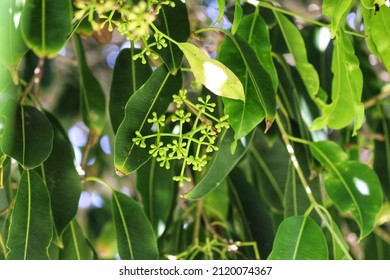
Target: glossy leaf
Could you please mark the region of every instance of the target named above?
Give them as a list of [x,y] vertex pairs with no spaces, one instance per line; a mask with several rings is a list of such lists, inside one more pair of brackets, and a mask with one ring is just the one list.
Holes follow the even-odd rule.
[[55,1],[45,0],[27,0],[24,6],[21,19],[21,29],[24,40],[29,48],[33,49],[37,56],[42,57],[54,57],[63,47],[67,41],[67,36],[70,34],[72,26],[72,6],[70,0],[59,0]]
[[[47,159],[52,150],[53,134],[53,129],[47,117],[35,108],[31,106],[17,106],[16,111],[12,117],[10,113],[5,125],[4,132],[2,139],[2,151],[7,155],[15,159],[26,169],[35,168]],[[14,107],[11,102],[10,107]]]
[[188,43],[179,43],[178,45],[186,57],[191,67],[191,69],[197,81],[201,83],[212,92],[218,96],[241,100],[245,102],[245,95],[243,86],[235,74],[227,67],[217,60],[212,59],[195,45]]
[[227,37],[221,47],[218,58],[237,75],[244,87],[246,103],[243,103],[236,100],[224,99],[224,113],[229,115],[229,122],[235,132],[235,139],[237,140],[246,135],[251,131],[266,118],[267,129],[269,129],[275,117],[276,107],[276,94],[270,77],[261,64],[256,53],[248,43],[241,36],[237,35],[233,37]]
[[86,239],[80,226],[75,219],[69,223],[69,224],[64,231],[62,238],[63,248],[60,252],[59,260],[94,260],[94,253]]
[[172,210],[172,206],[175,201],[174,196],[176,193],[174,180],[172,180],[174,167],[168,170],[160,167],[155,158],[153,158],[139,168],[137,172],[137,190],[141,193],[143,208],[145,213],[149,219],[156,234],[156,236],[160,236],[165,229],[167,220]]
[[229,129],[220,136],[221,140],[218,151],[214,152],[213,158],[211,160],[207,165],[207,169],[204,175],[194,188],[184,195],[184,198],[191,200],[200,199],[220,185],[221,183],[236,165],[248,150],[254,135],[254,132],[241,141],[237,142],[237,147],[232,155],[231,150],[231,146],[234,141],[234,135],[233,131]]
[[307,55],[306,46],[301,34],[295,25],[282,14],[275,11],[275,16],[278,22],[284,38],[288,48],[295,61],[295,65],[309,94],[311,98],[319,104],[319,98],[317,95],[320,89],[320,85],[318,73],[312,64],[308,60]]
[[336,34],[336,31],[341,27],[343,27],[341,21],[345,20],[345,17],[351,6],[353,2],[353,0],[340,1],[338,0],[325,0],[323,1],[322,10],[323,14],[327,16],[331,19],[331,30],[332,38],[334,38]]
[[334,153],[332,149],[328,149],[333,145],[322,145],[314,142],[310,146],[314,156],[325,166],[329,173],[325,177],[325,188],[329,197],[342,212],[350,211],[360,228],[360,239],[364,238],[372,231],[376,224],[376,217],[382,205],[382,195],[380,182],[375,172],[366,165],[358,162],[351,161],[333,162],[332,160],[337,157]]
[[20,182],[12,213],[9,231],[9,236],[7,242],[7,248],[10,250],[7,255],[7,259],[20,260],[48,260],[48,249],[53,235],[50,208],[50,198],[46,187],[40,176],[34,171],[27,171],[23,172]]
[[325,237],[321,229],[310,217],[302,216],[295,216],[286,219],[280,224],[276,234],[275,240],[272,251],[268,259],[269,260],[328,260],[328,249]]
[[[155,22],[156,27],[162,32],[167,35],[174,40],[178,42],[186,42],[190,35],[190,26],[188,17],[187,8],[185,3],[179,0],[172,0],[175,5],[173,8],[169,5],[163,5],[159,13]],[[172,74],[175,76],[181,66],[183,59],[183,54],[180,50],[178,46],[170,41],[166,41],[167,47],[159,49],[156,47],[152,48],[159,56]]]
[[54,116],[47,114],[54,130],[53,148],[49,157],[44,163],[42,168],[37,168],[42,170],[42,175],[50,194],[52,214],[54,219],[55,227],[59,235],[60,235],[65,228],[75,216],[77,211],[82,187],[80,176],[76,170],[73,157],[73,148],[64,130],[61,125]]
[[80,96],[81,112],[83,121],[92,132],[96,135],[100,135],[105,126],[106,104],[105,96],[102,88],[100,84],[88,66],[82,42],[79,36],[74,36],[74,45],[79,65],[80,77]]
[[141,52],[140,50],[132,48],[125,48],[119,53],[114,66],[110,92],[109,110],[112,127],[115,134],[125,115],[124,110],[127,102],[131,95],[143,85],[151,75],[152,71],[150,65],[142,63],[140,59],[134,60],[133,56]]
[[154,260],[158,259],[158,255],[157,240],[153,231],[153,229],[141,207],[131,198],[119,192],[114,191],[112,197],[112,209],[116,232],[118,249],[121,260],[129,259],[127,260]]
[[159,115],[164,114],[169,105],[172,101],[172,95],[178,93],[182,85],[182,78],[180,72],[175,76],[170,75],[167,69],[163,65],[156,69],[144,85],[131,96],[126,105],[125,112],[125,117],[118,129],[115,141],[115,167],[118,173],[126,175],[136,170],[146,162],[151,156],[146,149],[141,148],[133,143],[132,138],[135,137],[135,132],[139,130],[143,136],[151,133],[152,124],[148,123],[147,120],[154,111]]
[[236,33],[237,29],[239,26],[243,16],[243,10],[241,6],[241,1],[239,0],[235,0],[234,18],[233,20],[231,33],[234,34]]

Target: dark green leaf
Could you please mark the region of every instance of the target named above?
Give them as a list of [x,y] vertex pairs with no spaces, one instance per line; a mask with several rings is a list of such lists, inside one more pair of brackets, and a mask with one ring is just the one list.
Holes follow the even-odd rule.
[[[15,114],[9,113],[4,130],[4,134],[2,138],[2,151],[7,155],[15,159],[26,169],[34,168],[40,165],[43,161],[47,159],[52,150],[53,136],[53,129],[47,117],[38,110],[31,106],[17,106]],[[12,103],[7,106],[14,108]]]
[[48,191],[41,177],[34,171],[28,170],[23,172],[20,182],[11,218],[11,222],[9,230],[9,236],[7,242],[7,247],[10,251],[7,255],[7,259],[26,260],[43,260],[48,259],[48,249],[53,235],[51,218],[50,199]]
[[227,37],[221,47],[218,58],[237,75],[244,87],[245,95],[245,103],[235,100],[223,99],[225,114],[229,115],[229,122],[235,132],[235,141],[246,135],[251,131],[266,118],[267,126],[267,130],[271,126],[275,117],[276,107],[276,94],[270,77],[261,64],[256,53],[248,43],[241,37],[237,34],[236,36]]
[[121,51],[117,57],[113,71],[112,82],[111,81],[110,95],[109,110],[111,122],[114,133],[116,133],[118,128],[124,117],[124,111],[126,103],[132,94],[137,90],[145,83],[152,73],[150,65],[142,63],[140,59],[134,60],[133,56],[141,51],[133,48],[128,49],[126,48]]
[[102,88],[100,84],[97,80],[88,66],[82,42],[79,36],[74,36],[74,44],[77,57],[79,63],[80,79],[80,97],[81,109],[82,117],[84,122],[92,132],[96,135],[100,135],[105,126],[106,106],[106,102],[104,93]]
[[390,244],[385,241],[375,234],[370,234],[367,238],[367,239],[364,245],[364,255],[366,260],[390,260]]
[[136,170],[148,160],[151,156],[146,149],[141,148],[133,143],[132,138],[135,137],[135,132],[140,131],[142,135],[147,135],[151,133],[152,124],[148,123],[147,120],[154,111],[159,115],[164,114],[169,105],[172,101],[172,95],[177,93],[180,89],[182,85],[182,79],[180,71],[175,77],[171,75],[163,65],[156,69],[146,83],[130,97],[126,105],[125,112],[125,117],[118,129],[115,141],[115,167],[118,173],[126,175]]
[[63,47],[67,41],[67,37],[71,31],[72,11],[71,0],[58,0],[54,1],[46,0],[27,0],[24,6],[21,19],[21,24],[22,34],[27,45],[40,57],[54,57]]
[[[346,255],[345,251],[349,252],[349,247],[347,242],[345,241],[344,237],[339,228],[336,222],[332,219],[330,222],[332,228],[336,235],[332,235],[331,240],[333,259],[336,260],[342,260],[346,259]],[[341,244],[337,241],[341,241],[342,244]]]
[[383,188],[384,194],[386,194],[387,198],[390,199],[390,120],[386,119],[383,119],[378,127],[376,133],[384,135],[384,141],[377,140],[375,141],[374,156],[374,169],[378,176],[381,182]]
[[160,167],[155,158],[153,158],[139,168],[137,172],[137,188],[141,194],[144,211],[149,219],[156,234],[156,236],[160,236],[165,228],[168,217],[172,209],[172,205],[174,202],[174,194],[176,194],[175,185],[174,181],[172,180],[174,167],[168,170],[164,168]]
[[193,200],[200,199],[220,185],[220,184],[227,176],[230,172],[236,165],[248,150],[254,135],[254,132],[246,137],[242,142],[238,140],[237,147],[232,155],[231,150],[231,146],[234,141],[234,133],[229,129],[220,136],[221,140],[218,151],[214,153],[212,160],[207,164],[207,170],[202,178],[191,191],[184,195],[185,199]]
[[[163,5],[155,22],[156,27],[162,32],[167,35],[171,38],[178,42],[186,42],[190,35],[190,28],[186,4],[179,0],[173,0],[175,7],[172,7],[168,5]],[[180,50],[179,47],[170,41],[166,41],[168,47],[159,49],[156,47],[152,48],[160,57],[171,73],[175,76],[182,63],[183,58],[183,54]]]
[[141,207],[131,198],[119,192],[114,191],[112,197],[112,209],[116,232],[118,249],[121,259],[136,260],[154,260],[158,259],[158,254],[157,241],[152,227]]
[[228,185],[225,179],[219,186],[209,193],[203,198],[203,205],[204,211],[208,219],[211,220],[225,221],[227,217],[230,203],[228,193]]
[[309,217],[303,216],[295,216],[286,219],[280,224],[276,234],[275,240],[272,251],[268,259],[269,260],[328,260],[328,249],[325,237],[319,226]]
[[62,238],[63,248],[60,252],[59,259],[64,260],[94,260],[94,253],[86,239],[80,226],[75,219],[69,223],[69,224],[64,231]]
[[323,1],[322,10],[323,14],[327,16],[331,19],[331,28],[332,38],[336,35],[337,29],[338,31],[340,27],[343,27],[341,21],[345,20],[345,17],[350,8],[352,3],[353,3],[353,0],[346,0],[342,1],[336,0],[325,0]]

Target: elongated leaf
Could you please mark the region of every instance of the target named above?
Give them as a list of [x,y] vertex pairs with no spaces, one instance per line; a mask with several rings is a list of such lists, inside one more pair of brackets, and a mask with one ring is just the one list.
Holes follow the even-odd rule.
[[64,246],[60,253],[59,259],[64,260],[93,260],[94,254],[89,244],[86,239],[80,226],[75,219],[69,223],[69,224],[64,231],[62,239],[63,246]]
[[53,235],[50,208],[50,198],[46,187],[40,176],[34,171],[27,171],[23,172],[20,182],[11,218],[11,222],[9,230],[9,236],[7,242],[7,247],[10,251],[7,255],[7,259],[29,260],[43,260],[48,259],[48,249]]
[[232,37],[227,37],[221,47],[218,58],[234,72],[244,86],[246,103],[243,103],[235,100],[223,99],[225,114],[229,114],[229,122],[235,132],[235,139],[237,140],[246,135],[251,131],[266,118],[267,129],[269,129],[275,117],[276,107],[276,94],[270,77],[264,69],[252,47],[240,36],[238,35]]
[[116,60],[114,68],[110,91],[110,95],[109,110],[112,127],[115,134],[124,117],[124,110],[127,102],[131,95],[143,85],[151,75],[152,71],[150,65],[142,63],[140,59],[134,60],[133,56],[137,54],[141,51],[133,48],[121,50]]
[[261,259],[266,259],[270,253],[275,236],[271,218],[270,217],[258,194],[252,185],[246,180],[243,172],[238,169],[234,169],[230,175],[232,181],[232,185],[230,189],[231,194],[245,225],[244,231],[246,232],[246,240],[252,241],[256,241],[260,254]]
[[386,119],[383,119],[376,132],[384,135],[384,141],[375,141],[374,156],[374,169],[378,176],[382,184],[383,190],[389,200],[390,198],[390,120]]
[[235,0],[234,18],[233,21],[231,33],[234,34],[236,33],[237,29],[239,26],[243,16],[243,10],[241,6],[241,1],[239,0]]
[[[187,8],[185,3],[179,0],[173,0],[174,5],[176,6],[172,7],[169,5],[163,5],[155,22],[156,27],[162,32],[167,35],[171,38],[178,42],[186,42],[190,35],[190,28],[188,16]],[[152,48],[160,57],[171,73],[175,76],[182,63],[183,59],[183,54],[180,50],[178,46],[170,41],[166,41],[168,47],[159,49],[156,47]],[[150,40],[153,42],[153,39]]]
[[331,161],[336,157],[332,149],[328,149],[333,145],[324,145],[319,142],[310,144],[313,155],[319,161],[326,167],[329,173],[325,178],[325,188],[329,197],[342,212],[350,211],[360,228],[360,239],[364,238],[372,231],[376,224],[376,216],[381,208],[382,204],[382,195],[380,182],[375,172],[366,165],[358,162],[350,161],[335,162]]
[[254,132],[246,137],[242,142],[239,141],[235,150],[233,154],[231,152],[231,146],[234,141],[234,133],[229,129],[220,136],[221,138],[218,151],[214,153],[212,160],[207,164],[207,170],[204,176],[197,184],[193,189],[184,195],[185,199],[193,200],[200,199],[213,190],[223,181],[248,150],[254,135]]
[[[52,149],[53,135],[53,129],[47,117],[35,108],[31,106],[17,106],[14,116],[10,113],[8,115],[4,130],[4,134],[2,138],[2,151],[7,155],[15,159],[26,169],[35,168],[47,159]],[[11,108],[16,107],[11,104],[6,105]]]
[[375,234],[370,234],[372,235],[368,236],[364,247],[365,251],[365,259],[368,260],[390,260],[390,244],[385,241]]
[[166,226],[166,223],[172,209],[172,205],[174,201],[175,187],[174,181],[172,180],[174,167],[168,170],[160,167],[155,158],[153,158],[138,169],[137,174],[137,188],[141,194],[143,206],[145,213],[149,219],[156,234],[156,236],[160,236],[163,232]]
[[275,16],[278,22],[288,48],[294,59],[295,65],[310,96],[319,106],[320,99],[317,95],[319,91],[320,87],[319,77],[317,72],[313,65],[309,63],[307,57],[306,46],[301,34],[295,25],[283,15],[281,13],[275,12]]
[[214,220],[225,221],[228,215],[229,208],[230,206],[230,202],[228,194],[228,186],[227,179],[219,184],[219,186],[209,193],[203,198],[203,204],[204,212],[209,220]]
[[245,102],[245,95],[243,86],[235,74],[227,67],[217,60],[212,59],[195,45],[188,43],[179,43],[178,45],[186,57],[191,67],[193,73],[196,79],[212,92],[217,95],[233,99],[238,99]]
[[40,57],[54,57],[63,47],[67,41],[67,37],[71,31],[72,11],[71,0],[59,0],[55,1],[45,0],[27,0],[22,13],[21,22],[22,34],[27,45]]
[[104,93],[102,88],[100,84],[97,80],[88,66],[86,58],[84,49],[80,38],[77,34],[74,38],[74,44],[76,53],[79,64],[80,78],[80,98],[81,110],[83,121],[88,127],[95,135],[100,135],[105,126],[106,106],[106,102]]
[[115,191],[113,192],[112,203],[113,217],[114,219],[116,232],[118,249],[121,259],[138,260],[158,260],[158,254],[157,241],[153,229],[141,207],[131,198],[119,192]]
[[51,204],[52,214],[54,219],[55,227],[59,235],[60,235],[74,217],[76,214],[82,187],[81,183],[81,179],[75,167],[73,157],[73,149],[65,131],[55,117],[47,113],[47,115],[51,123],[54,130],[53,149],[48,159],[46,160],[41,168],[43,177],[49,191],[51,199]]
[[226,1],[224,0],[216,0],[217,2],[219,11],[218,16],[215,22],[216,23],[222,20],[223,17],[225,12]]
[[277,231],[273,248],[268,260],[328,260],[328,249],[325,237],[319,226],[309,217],[303,216],[295,216],[284,220],[279,226]]
[[331,237],[332,247],[332,251],[333,259],[336,260],[343,260],[347,258],[347,256],[345,252],[349,252],[349,247],[347,242],[345,241],[344,237],[339,228],[337,224],[334,220],[331,220],[330,223],[332,228],[336,235],[332,235]]
[[353,1],[353,0],[340,1],[338,0],[325,0],[323,1],[322,10],[323,14],[327,16],[331,19],[331,35],[333,39],[336,35],[336,31],[340,28],[340,24],[342,28],[343,27],[341,21],[345,20],[345,18],[344,18],[349,10]]
[[167,69],[163,65],[156,69],[146,83],[130,97],[126,105],[125,113],[125,117],[118,129],[115,141],[115,156],[114,154],[115,167],[119,174],[126,175],[136,170],[150,158],[150,155],[146,149],[141,148],[133,143],[132,138],[135,137],[135,132],[140,131],[142,135],[147,135],[152,133],[152,125],[146,121],[154,111],[159,115],[164,114],[168,106],[172,100],[172,95],[178,92],[182,85],[182,78],[180,72],[175,76],[170,75]]

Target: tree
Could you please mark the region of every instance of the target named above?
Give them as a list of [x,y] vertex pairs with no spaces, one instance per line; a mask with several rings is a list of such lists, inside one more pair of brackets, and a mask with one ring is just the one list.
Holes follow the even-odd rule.
[[388,74],[390,54],[386,39],[390,36],[386,20],[390,15],[389,0],[342,1],[324,0],[321,7],[314,1],[297,1],[276,5],[263,1],[204,1],[155,0],[145,1],[101,0],[15,1],[9,0],[0,3],[1,23],[0,35],[4,43],[0,47],[0,258],[9,259],[232,259],[390,259],[389,199],[390,191],[390,130]]

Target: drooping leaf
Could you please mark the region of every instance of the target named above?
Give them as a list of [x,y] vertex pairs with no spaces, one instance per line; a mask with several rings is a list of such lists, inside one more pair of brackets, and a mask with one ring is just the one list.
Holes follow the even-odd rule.
[[[34,168],[40,165],[43,161],[47,159],[52,150],[53,136],[53,129],[47,117],[34,107],[23,105],[24,106],[17,105],[15,114],[9,113],[5,124],[4,133],[2,140],[2,151],[7,155],[15,159],[26,169]],[[7,106],[10,108],[16,108],[11,103]]]
[[235,139],[237,140],[246,135],[251,131],[266,118],[267,129],[269,129],[275,117],[276,107],[276,94],[270,77],[261,64],[256,53],[248,43],[237,34],[233,37],[227,37],[221,47],[218,58],[237,75],[244,87],[246,103],[237,100],[223,99],[225,114],[229,115],[229,122],[235,132]]
[[244,230],[246,234],[246,240],[252,241],[256,241],[260,254],[261,259],[266,259],[271,251],[274,238],[274,231],[272,221],[258,194],[252,185],[246,180],[243,171],[234,168],[230,176],[232,184],[230,189],[231,195],[242,218],[245,226]]
[[46,113],[54,130],[53,149],[48,159],[46,160],[41,168],[43,177],[49,192],[51,200],[51,206],[55,227],[59,235],[60,235],[74,217],[76,214],[82,187],[80,176],[76,170],[73,158],[73,149],[66,133],[56,118],[48,113]]
[[100,135],[105,126],[106,106],[106,102],[104,93],[102,88],[100,84],[88,66],[82,42],[79,36],[75,34],[74,39],[74,45],[79,65],[80,77],[80,96],[81,112],[83,121],[92,132],[95,135]]
[[134,60],[132,57],[140,52],[140,50],[134,48],[125,48],[119,53],[114,66],[110,92],[109,110],[112,127],[115,134],[124,117],[124,110],[127,102],[131,95],[143,85],[151,75],[152,71],[150,65],[142,63],[140,59]]
[[173,77],[163,65],[156,69],[146,83],[130,97],[126,105],[125,112],[125,117],[118,129],[115,141],[115,147],[114,155],[115,167],[118,173],[126,175],[136,170],[148,160],[151,156],[148,151],[134,144],[132,140],[136,131],[140,131],[141,134],[145,136],[152,133],[152,125],[146,121],[154,111],[157,115],[161,115],[165,113],[168,106],[172,101],[172,95],[177,93],[180,89],[182,85],[182,81],[181,72]]
[[62,239],[63,247],[60,251],[59,260],[94,260],[94,253],[86,239],[80,226],[76,220],[72,220],[66,228],[63,233]]
[[321,229],[310,217],[304,216],[295,216],[286,219],[280,224],[276,234],[275,240],[272,251],[267,260],[328,260],[328,249],[325,237]]
[[178,45],[186,57],[191,67],[191,69],[196,79],[212,92],[218,96],[241,100],[245,102],[245,95],[243,86],[235,74],[227,67],[217,60],[212,59],[195,45],[188,43],[179,43]]
[[359,67],[359,59],[355,56],[353,46],[350,40],[342,31],[338,31],[336,38],[334,41],[334,46],[332,65],[332,71],[334,75],[332,83],[332,100],[331,104],[325,105],[322,109],[322,116],[313,121],[312,128],[313,130],[320,129],[326,125],[333,129],[340,129],[347,126],[354,120],[354,130],[353,134],[356,135],[358,129],[362,126],[364,119],[364,107],[361,101],[363,82],[363,78],[362,73]]
[[172,180],[174,167],[167,170],[164,168],[160,167],[155,158],[153,158],[139,168],[137,172],[137,188],[141,194],[143,207],[145,213],[149,219],[157,237],[161,235],[166,227],[166,223],[172,209],[172,205],[174,202],[174,194],[176,193],[174,180]]
[[157,241],[152,227],[148,219],[140,206],[131,198],[119,192],[114,191],[112,197],[112,205],[113,217],[115,225],[117,239],[118,251],[121,259],[136,260],[154,260],[158,259],[158,254]]
[[20,182],[11,218],[11,223],[9,229],[9,236],[7,242],[7,248],[10,250],[7,255],[7,259],[11,260],[46,260],[49,258],[48,253],[48,249],[53,235],[50,208],[50,198],[46,187],[40,176],[34,171],[28,170],[23,172]]
[[60,0],[56,1],[44,0],[27,0],[24,6],[21,18],[21,29],[24,40],[29,48],[33,49],[37,56],[42,57],[54,57],[63,47],[67,41],[67,37],[71,31],[72,25],[72,6],[70,0]]
[[384,141],[376,140],[374,150],[374,169],[380,180],[383,188],[384,193],[390,200],[390,120],[386,119],[383,119],[380,124],[376,131],[378,133],[384,135]]
[[339,209],[343,212],[351,211],[354,218],[360,228],[360,240],[366,236],[372,231],[376,224],[376,217],[382,205],[382,195],[380,182],[375,172],[366,165],[358,162],[350,161],[333,162],[332,160],[339,157],[339,151],[334,152],[331,145],[325,145],[321,142],[311,143],[310,148],[313,154],[320,163],[324,165],[329,173],[325,177],[325,188],[329,197]]
[[325,0],[323,1],[322,10],[323,14],[327,16],[331,19],[331,33],[332,38],[334,38],[338,29],[341,27],[343,27],[341,21],[346,19],[344,19],[344,18],[349,10],[353,1],[353,0],[340,1],[336,0]]
[[216,0],[218,5],[219,13],[218,11],[218,16],[215,22],[217,23],[217,22],[221,21],[225,13],[225,11],[226,1],[224,0]]
[[232,155],[231,150],[231,146],[234,141],[234,133],[229,129],[220,136],[221,140],[218,151],[214,152],[213,158],[211,160],[207,165],[207,169],[204,175],[194,188],[184,195],[184,198],[191,200],[200,199],[213,190],[222,182],[245,154],[249,148],[254,135],[254,132],[242,140],[237,143],[237,147]]
[[[159,13],[155,22],[156,27],[162,32],[167,35],[171,38],[178,42],[186,42],[190,35],[190,28],[188,16],[187,8],[185,3],[179,0],[172,0],[175,5],[173,8],[169,5],[163,5]],[[172,74],[175,75],[179,69],[182,63],[183,59],[183,54],[180,50],[178,46],[170,41],[166,41],[167,47],[160,49],[156,47],[151,47],[159,56]],[[153,42],[153,39],[150,40]]]
[[333,259],[336,260],[344,260],[348,257],[347,256],[345,252],[349,252],[349,246],[339,228],[336,222],[332,219],[330,222],[330,224],[335,234],[331,236],[331,244]]
[[243,16],[243,10],[241,6],[241,1],[239,0],[235,0],[234,18],[233,21],[231,32],[234,35],[236,33],[237,29],[239,26]]

